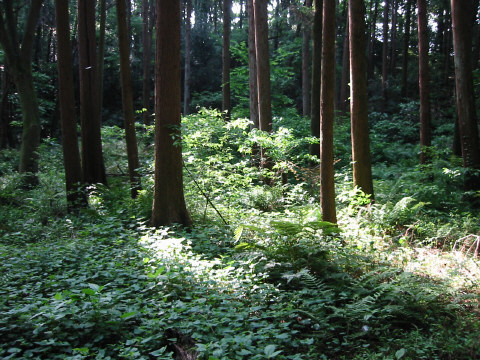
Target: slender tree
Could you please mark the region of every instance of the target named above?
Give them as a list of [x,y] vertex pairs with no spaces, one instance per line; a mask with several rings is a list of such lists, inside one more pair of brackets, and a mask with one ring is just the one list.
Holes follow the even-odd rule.
[[38,103],[33,81],[32,66],[32,55],[34,40],[35,29],[38,21],[43,0],[32,0],[28,13],[21,41],[19,42],[18,26],[17,22],[18,18],[14,13],[14,6],[16,2],[12,0],[5,0],[0,3],[0,43],[4,51],[7,62],[15,84],[17,89],[23,121],[22,140],[20,154],[20,159],[19,172],[25,174],[25,186],[35,186],[38,182],[37,174],[38,168],[38,162],[37,149],[40,143],[40,131],[41,127],[40,120]]
[[191,71],[191,33],[191,22],[192,8],[192,4],[191,0],[185,0],[185,56],[184,79],[184,90],[183,105],[184,107],[183,114],[187,116],[190,112],[190,93]]
[[247,0],[248,22],[248,49],[249,71],[249,95],[250,119],[253,125],[253,127],[259,129],[258,87],[257,84],[257,62],[256,57],[255,34],[255,15],[254,11],[253,0]]
[[75,103],[74,85],[72,68],[73,64],[71,49],[69,15],[68,2],[61,0],[56,0],[55,4],[57,47],[58,84],[59,88],[59,100],[61,117],[62,133],[62,145],[64,162],[66,186],[67,204],[69,210],[86,206],[87,202],[86,196],[82,184],[82,174],[80,153],[78,145],[77,126]]
[[261,131],[271,132],[272,128],[271,90],[270,75],[270,63],[268,39],[268,9],[267,11],[268,0],[254,0],[255,36],[255,40],[257,68],[258,103],[259,109],[259,127]]
[[386,107],[387,99],[387,91],[388,69],[388,42],[389,36],[388,38],[389,30],[389,10],[390,0],[385,0],[384,4],[383,23],[383,34],[382,39],[383,43],[382,58],[382,93],[384,104],[384,108]]
[[[320,138],[320,93],[321,71],[322,26],[322,22],[323,0],[314,0],[314,16],[312,30],[313,49],[312,50],[312,75],[311,98],[311,110],[310,133],[312,136],[318,139]],[[310,147],[310,154],[320,158],[320,147],[316,144],[312,144]]]
[[129,174],[131,186],[131,194],[132,198],[136,197],[141,186],[140,183],[138,152],[135,126],[133,100],[132,89],[131,71],[130,67],[128,30],[127,23],[126,0],[116,0],[117,25],[120,59],[120,68],[122,95],[122,102],[126,140],[127,153]]
[[431,121],[430,98],[429,73],[428,55],[429,51],[428,30],[427,4],[426,0],[417,0],[418,15],[418,30],[419,64],[419,81],[420,103],[420,143],[421,149],[420,162],[423,164],[428,161],[428,151],[425,151],[427,147],[431,146]]
[[367,75],[368,79],[372,79],[374,75],[374,57],[376,38],[376,32],[379,0],[372,0],[374,3],[374,8],[372,20],[370,22],[369,45],[368,43],[368,59],[367,63],[368,69]]
[[402,59],[402,82],[401,95],[404,99],[407,95],[408,66],[409,48],[410,39],[411,17],[412,0],[406,0],[405,5],[406,10],[404,32],[403,54]]
[[107,182],[103,158],[100,125],[100,107],[99,105],[96,48],[95,23],[95,2],[88,0],[78,0],[78,36],[79,68],[80,90],[80,106],[82,145],[82,163],[83,179],[85,183],[90,184],[101,183],[106,184]]
[[333,134],[334,114],[335,90],[334,88],[335,78],[335,10],[336,7],[335,0],[323,0],[323,14],[322,47],[321,82],[321,92],[320,101],[321,105],[320,118],[320,155],[321,159],[320,188],[322,219],[333,223],[337,223],[335,200],[334,169]]
[[397,27],[398,13],[398,9],[399,1],[397,0],[391,0],[392,2],[392,15],[391,20],[392,18],[391,31],[391,51],[390,60],[391,58],[390,65],[390,71],[393,75],[394,74],[396,70],[397,46],[396,47],[397,39]]
[[186,226],[191,226],[191,220],[185,202],[183,188],[183,164],[180,140],[181,106],[180,65],[180,5],[179,0],[156,0],[156,25],[155,100],[155,155],[154,194],[151,224],[156,227],[176,223]]
[[224,120],[230,120],[231,104],[230,77],[230,44],[231,22],[231,0],[223,0],[223,36],[222,59],[222,110],[224,114]]
[[[472,67],[472,50],[471,15],[474,10],[473,5],[473,0],[451,0],[452,19],[456,86],[456,98],[458,118],[458,123],[461,143],[463,162],[464,168],[480,170],[480,153],[478,129],[475,108]],[[479,176],[475,174],[475,171],[470,171],[466,174],[465,185],[466,190],[480,189],[480,181]]]
[[[310,69],[311,65],[310,46],[312,30],[311,31],[310,17],[306,16],[303,16],[302,27],[302,106],[303,116],[311,116],[311,80]],[[309,11],[312,6],[312,0],[305,0],[305,6]]]
[[337,109],[344,113],[348,110],[349,104],[349,94],[350,72],[350,68],[349,45],[349,19],[347,16],[346,21],[343,42],[342,65],[342,71],[341,76],[339,97]]
[[349,0],[350,65],[350,76],[351,82],[350,87],[352,155],[353,165],[353,179],[354,185],[360,188],[364,193],[370,195],[373,200],[373,184],[371,167],[370,146],[368,120],[368,101],[365,46],[365,5],[363,0]]
[[99,30],[98,43],[97,66],[97,75],[98,93],[99,99],[98,101],[100,110],[100,122],[102,117],[103,99],[104,85],[103,87],[104,79],[104,61],[105,47],[106,25],[106,0],[99,0]]

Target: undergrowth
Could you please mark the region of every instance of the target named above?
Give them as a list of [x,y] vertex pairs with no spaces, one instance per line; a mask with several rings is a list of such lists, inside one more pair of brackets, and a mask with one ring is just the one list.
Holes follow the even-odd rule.
[[[340,123],[336,143],[339,158],[336,177],[339,224],[323,223],[318,207],[318,175],[305,154],[311,139],[299,133],[301,118],[277,119],[277,130],[273,135],[249,131],[249,121],[240,119],[225,125],[219,113],[205,110],[184,120],[185,197],[196,224],[193,229],[147,227],[152,197],[152,127],[139,132],[143,190],[135,201],[129,198],[122,130],[111,126],[103,129],[109,185],[90,188],[89,207],[76,214],[67,214],[64,196],[61,152],[56,140],[45,141],[40,150],[40,187],[26,191],[18,186],[17,152],[10,150],[0,152],[0,359],[171,359],[184,354],[205,360],[277,359],[476,359],[480,354],[479,262],[473,250],[480,231],[479,212],[465,200],[461,187],[463,169],[444,152],[437,151],[431,166],[414,167],[415,150],[406,146],[400,163],[391,165],[384,135],[372,136],[384,144],[374,143],[375,203],[352,185],[344,136],[349,125]],[[271,154],[274,164],[272,172],[259,171],[254,147],[261,144]],[[380,132],[387,124],[385,117],[378,115],[374,128]]]

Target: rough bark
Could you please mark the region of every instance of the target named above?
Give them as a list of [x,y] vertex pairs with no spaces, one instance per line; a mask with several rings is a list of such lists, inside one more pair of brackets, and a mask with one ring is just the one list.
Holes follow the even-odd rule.
[[373,200],[373,184],[371,166],[370,145],[368,119],[368,100],[366,70],[365,43],[365,6],[364,1],[354,0],[349,0],[350,56],[350,76],[351,82],[350,86],[352,154],[353,166],[353,183],[365,193],[370,195]]
[[183,188],[183,164],[180,140],[181,106],[180,65],[180,7],[179,0],[156,0],[156,51],[155,74],[155,154],[154,195],[152,212],[151,225],[157,227],[177,223],[186,226],[191,226],[191,220],[185,202]]
[[[312,65],[311,110],[310,135],[318,139],[320,138],[320,91],[321,69],[321,58],[322,36],[322,22],[323,0],[314,0],[314,15],[312,31],[313,48],[312,49]],[[317,144],[310,144],[310,154],[320,158],[320,146]]]
[[321,96],[320,101],[321,105],[320,120],[320,149],[321,155],[320,191],[322,215],[322,220],[337,223],[335,200],[334,169],[333,134],[335,91],[334,87],[335,81],[335,0],[323,0],[323,7],[322,53],[321,78]]
[[132,198],[136,198],[138,192],[141,188],[140,176],[138,172],[139,164],[137,143],[135,125],[131,74],[129,52],[129,44],[126,11],[126,5],[125,0],[116,0],[118,38],[120,58],[120,68],[122,95],[122,103],[126,143],[129,175],[131,187],[131,194]]
[[423,165],[428,162],[428,150],[426,148],[431,146],[431,120],[430,97],[429,74],[428,54],[429,52],[428,29],[427,4],[425,0],[417,0],[418,16],[418,36],[419,58],[419,82],[420,104],[420,144],[421,148],[420,161]]
[[230,75],[230,44],[231,22],[231,0],[223,0],[223,35],[222,58],[222,110],[224,115],[224,120],[228,121],[230,119],[231,107]]
[[253,0],[247,0],[248,16],[248,38],[249,72],[249,96],[250,100],[249,104],[250,108],[250,119],[253,125],[253,127],[259,129],[258,99],[257,76],[256,52],[255,39],[255,20],[253,4]]
[[[480,154],[478,130],[475,109],[472,68],[472,42],[471,23],[465,19],[471,19],[471,15],[473,10],[473,0],[451,0],[455,70],[456,90],[456,96],[459,130],[462,148],[463,166],[470,169],[480,169]],[[466,190],[471,190],[480,188],[480,179],[471,172],[466,174],[465,186]]]
[[83,181],[88,184],[107,183],[103,158],[100,125],[100,111],[98,91],[97,76],[96,42],[95,29],[95,2],[87,0],[78,0],[78,39],[80,94],[80,108],[82,144],[82,161]]
[[37,150],[40,143],[40,131],[41,127],[39,113],[38,103],[33,81],[32,68],[32,56],[35,28],[38,21],[43,0],[32,0],[21,42],[17,42],[18,36],[16,18],[14,15],[12,0],[6,0],[1,5],[2,12],[0,14],[0,41],[15,84],[17,89],[23,121],[22,140],[20,154],[19,172],[25,175],[23,185],[28,186],[34,186],[38,184],[37,172],[38,170],[38,161]]
[[72,71],[73,63],[71,48],[69,16],[68,2],[61,0],[55,0],[55,7],[56,28],[57,44],[57,60],[58,74],[59,100],[62,134],[62,145],[65,173],[67,207],[69,211],[87,205],[87,200],[82,183],[82,174],[80,153],[78,144],[77,127],[73,73]]
[[349,19],[347,16],[346,20],[346,24],[344,34],[343,44],[342,63],[342,71],[340,85],[340,90],[338,104],[338,109],[343,113],[347,112],[349,107],[349,92],[350,72],[349,39]]
[[406,9],[404,33],[403,53],[402,60],[402,82],[401,95],[404,99],[407,95],[408,79],[408,66],[409,48],[410,38],[411,16],[412,0],[407,0],[405,5]]

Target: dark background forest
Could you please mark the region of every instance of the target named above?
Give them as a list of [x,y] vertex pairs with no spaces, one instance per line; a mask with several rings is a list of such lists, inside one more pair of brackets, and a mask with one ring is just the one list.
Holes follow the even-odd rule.
[[478,121],[480,78],[480,9],[478,0],[272,0],[61,0],[0,0],[0,359],[477,359],[480,355],[480,150]]

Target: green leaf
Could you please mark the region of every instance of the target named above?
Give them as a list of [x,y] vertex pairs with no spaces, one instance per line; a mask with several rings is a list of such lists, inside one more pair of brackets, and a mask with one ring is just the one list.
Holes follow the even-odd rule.
[[396,359],[399,359],[403,358],[406,352],[407,351],[403,348],[402,348],[395,353]]
[[82,292],[87,295],[92,296],[96,294],[96,292],[90,288],[84,288],[86,289],[82,289]]
[[124,319],[132,317],[138,313],[135,311],[131,311],[133,312],[127,312],[121,315],[121,318]]
[[54,295],[54,299],[59,301],[63,299],[63,295],[59,292],[58,292]]

